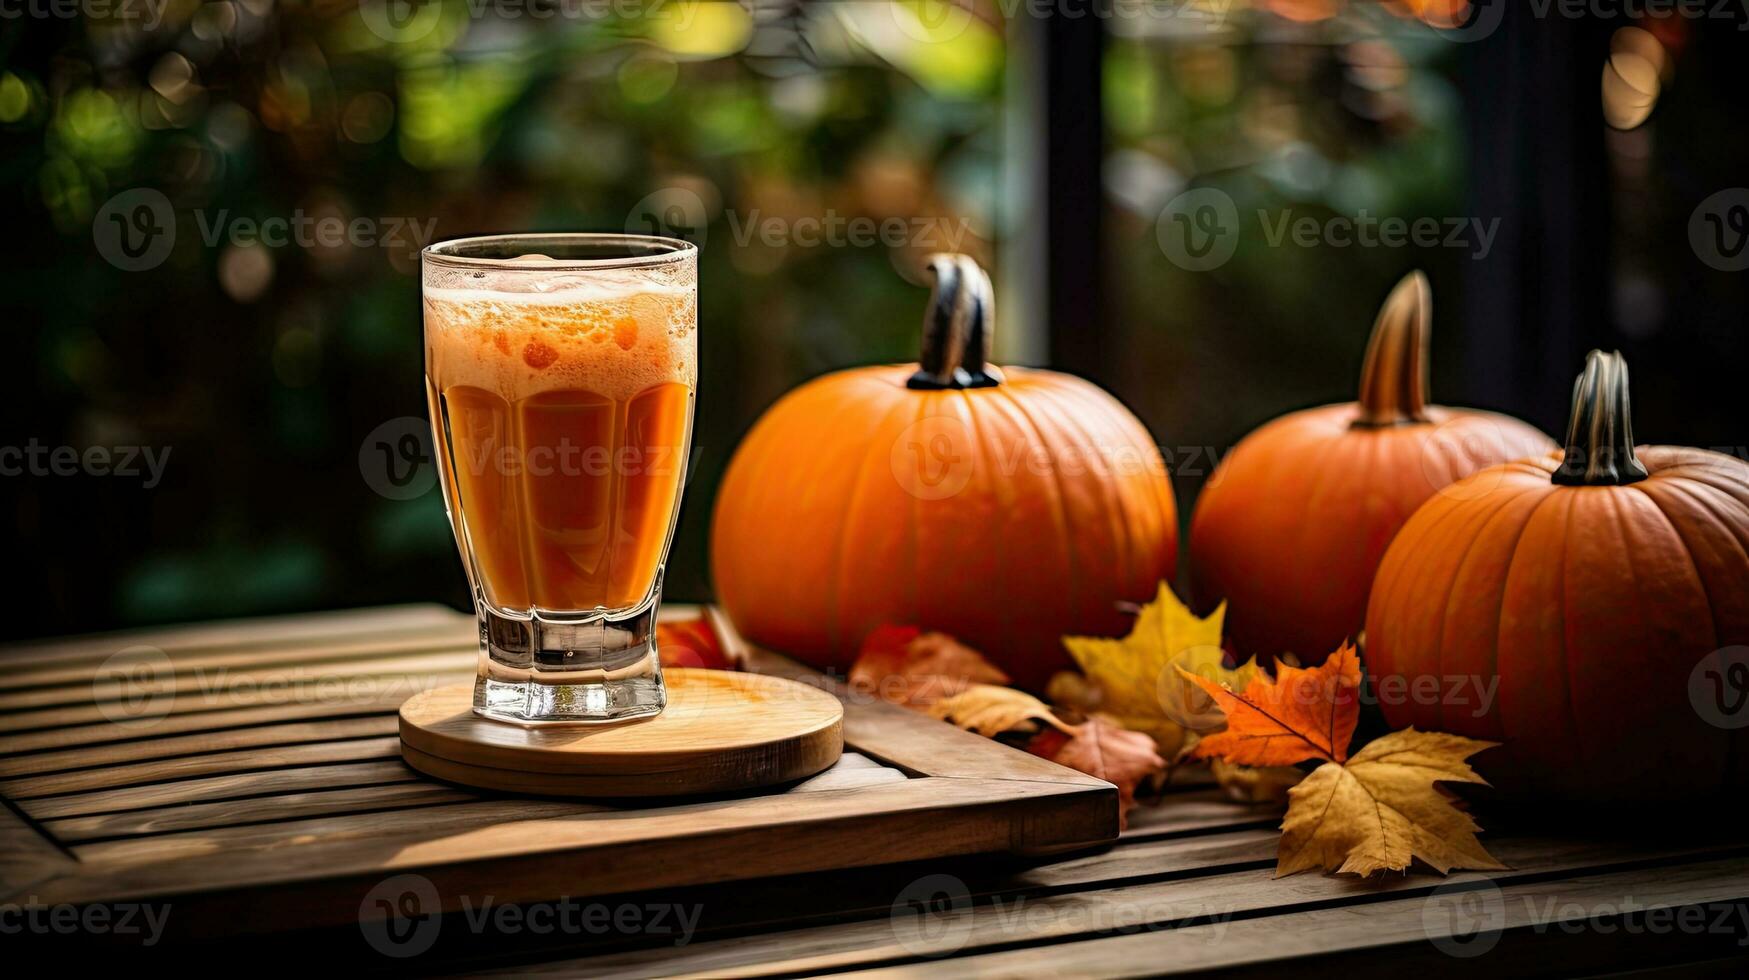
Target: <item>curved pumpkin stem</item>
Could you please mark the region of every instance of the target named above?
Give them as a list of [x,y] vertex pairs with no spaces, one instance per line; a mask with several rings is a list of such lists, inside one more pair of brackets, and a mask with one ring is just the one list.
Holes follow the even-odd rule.
[[965,255],[943,253],[930,256],[926,264],[935,281],[923,328],[918,370],[907,382],[908,388],[928,390],[991,387],[1001,382],[987,370],[993,339],[993,292],[989,278],[975,260]]
[[1431,321],[1431,289],[1425,274],[1416,270],[1403,278],[1385,300],[1373,329],[1362,370],[1359,397],[1360,412],[1353,425],[1364,428],[1386,427],[1427,422],[1428,356]]
[[1593,349],[1575,384],[1564,459],[1551,478],[1555,484],[1574,486],[1609,486],[1630,484],[1648,478],[1648,472],[1635,455],[1631,426],[1631,415],[1627,364],[1619,351],[1608,353]]

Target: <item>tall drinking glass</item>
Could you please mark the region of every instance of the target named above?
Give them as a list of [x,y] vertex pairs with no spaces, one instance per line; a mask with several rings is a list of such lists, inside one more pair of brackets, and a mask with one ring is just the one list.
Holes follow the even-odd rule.
[[426,383],[445,502],[476,604],[481,650],[473,709],[483,716],[512,721],[612,721],[655,715],[666,701],[653,633],[665,562],[679,506],[689,447],[696,377],[696,249],[686,242],[656,237],[570,234],[489,236],[444,242],[424,249],[422,263]]

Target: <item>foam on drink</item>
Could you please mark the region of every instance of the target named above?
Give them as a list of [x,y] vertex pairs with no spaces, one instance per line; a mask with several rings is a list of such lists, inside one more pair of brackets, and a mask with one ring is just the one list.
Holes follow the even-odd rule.
[[514,292],[482,286],[428,289],[424,303],[429,367],[447,386],[461,384],[494,391],[512,401],[544,390],[585,388],[623,401],[662,381],[696,385],[696,305],[692,288],[640,282],[619,287],[592,283],[549,292]]

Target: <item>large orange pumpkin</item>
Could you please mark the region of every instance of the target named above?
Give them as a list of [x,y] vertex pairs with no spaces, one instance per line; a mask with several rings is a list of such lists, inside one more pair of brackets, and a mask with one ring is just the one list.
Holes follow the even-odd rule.
[[926,320],[921,364],[844,370],[815,380],[782,397],[756,424],[735,453],[720,489],[713,522],[712,565],[718,599],[738,630],[752,641],[826,668],[848,668],[869,631],[889,623],[948,632],[981,650],[1022,686],[1040,690],[1055,670],[1069,666],[1059,638],[1066,634],[1116,635],[1129,624],[1118,603],[1149,600],[1176,560],[1175,506],[1159,450],[1141,423],[1112,397],[1084,380],[1051,371],[987,366],[993,309],[988,279],[975,262],[962,256],[938,256],[929,263],[937,284]]
[[1403,279],[1388,297],[1375,324],[1362,369],[1359,401],[1300,411],[1272,421],[1244,438],[1216,469],[1199,495],[1190,530],[1193,595],[1200,609],[1227,600],[1226,625],[1233,644],[1244,654],[1294,653],[1302,662],[1315,663],[1360,632],[1373,575],[1388,543],[1417,507],[1445,486],[1488,465],[1550,450],[1554,442],[1535,428],[1504,415],[1426,405],[1431,298],[1427,278],[1417,271]]
[[1388,722],[1504,742],[1476,759],[1476,768],[1505,792],[1521,797],[1603,801],[1691,799],[1749,790],[1749,727],[1741,700],[1749,640],[1749,462],[1698,449],[1632,446],[1627,370],[1619,354],[1592,353],[1577,384],[1565,453],[1484,469],[1428,503],[1403,528],[1380,565],[1367,618],[1365,657]]

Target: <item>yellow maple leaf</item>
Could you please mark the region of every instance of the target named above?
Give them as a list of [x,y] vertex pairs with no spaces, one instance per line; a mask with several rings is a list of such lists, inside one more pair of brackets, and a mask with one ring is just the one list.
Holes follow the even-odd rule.
[[1179,670],[1242,690],[1258,670],[1253,660],[1236,669],[1224,668],[1221,642],[1225,603],[1206,617],[1196,617],[1163,581],[1154,601],[1143,606],[1130,633],[1121,639],[1069,636],[1063,638],[1065,647],[1100,693],[1099,709],[1117,718],[1124,727],[1152,735],[1168,758],[1183,748],[1188,733],[1214,729],[1224,724],[1224,715],[1207,694],[1185,679]]
[[1343,764],[1328,761],[1288,792],[1289,807],[1283,822],[1276,875],[1281,877],[1319,868],[1364,876],[1383,870],[1402,871],[1416,857],[1443,874],[1454,868],[1490,870],[1505,868],[1484,849],[1475,835],[1481,828],[1434,785],[1439,782],[1486,784],[1465,761],[1468,757],[1495,744],[1441,733],[1418,732],[1412,728],[1373,740]]
[[959,693],[926,706],[927,712],[933,717],[951,722],[959,727],[990,737],[1027,726],[1033,721],[1042,721],[1067,734],[1076,734],[1077,729],[1060,721],[1046,704],[1025,692],[996,685],[973,683]]

